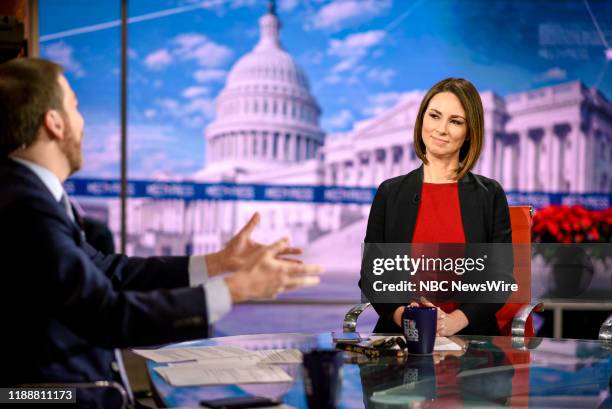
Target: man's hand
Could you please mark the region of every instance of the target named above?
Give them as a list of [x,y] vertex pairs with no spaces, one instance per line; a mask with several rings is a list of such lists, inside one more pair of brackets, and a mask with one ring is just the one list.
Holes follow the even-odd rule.
[[[206,258],[209,276],[213,276],[221,273],[238,271],[248,266],[246,264],[247,259],[265,246],[252,240],[250,236],[260,220],[260,215],[256,212],[242,229],[229,241],[224,249],[218,252],[207,255]],[[301,254],[302,250],[298,248],[288,247],[276,256],[296,255]],[[299,261],[295,260],[296,263],[302,263]]]
[[284,259],[280,256],[284,254],[291,254],[288,240],[284,238],[269,246],[258,245],[251,255],[245,258],[242,262],[243,267],[233,275],[225,278],[233,303],[237,303],[249,300],[273,299],[280,293],[318,284],[321,280],[317,275],[323,271],[321,266],[300,263],[294,260]]

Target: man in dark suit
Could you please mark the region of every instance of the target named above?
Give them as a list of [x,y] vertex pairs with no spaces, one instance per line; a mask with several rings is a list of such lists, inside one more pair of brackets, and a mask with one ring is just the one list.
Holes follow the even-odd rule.
[[[85,241],[62,186],[63,181],[81,167],[84,120],[77,108],[77,100],[59,65],[40,59],[17,59],[0,65],[0,241],[2,285],[0,291],[0,315],[3,327],[2,348],[4,354],[1,386],[40,382],[83,382],[99,380],[120,380],[115,369],[113,348],[166,343],[208,336],[208,326],[228,311],[233,303],[254,299],[272,298],[280,292],[318,283],[319,267],[285,259],[282,255],[299,253],[299,249],[289,247],[285,238],[269,246],[260,245],[249,238],[259,219],[257,213],[222,251],[203,256],[138,258],[121,255],[103,255]],[[221,277],[213,276],[234,271],[232,275]]]

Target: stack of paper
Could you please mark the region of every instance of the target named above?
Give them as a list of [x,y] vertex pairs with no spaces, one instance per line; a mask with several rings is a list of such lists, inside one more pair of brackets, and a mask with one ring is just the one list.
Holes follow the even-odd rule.
[[149,350],[133,350],[138,354],[157,363],[167,363],[169,366],[161,366],[154,368],[167,382],[174,386],[207,385],[254,383],[291,382],[292,378],[281,368],[271,365],[276,364],[298,364],[302,362],[302,355],[300,351],[295,349],[283,350],[279,349],[252,351],[237,347],[225,346],[180,348]]
[[204,365],[179,365],[160,367],[154,369],[169,383],[174,386],[208,385],[231,384],[258,383],[291,382],[292,378],[282,368],[267,365],[255,366],[240,368],[219,368],[211,369]]

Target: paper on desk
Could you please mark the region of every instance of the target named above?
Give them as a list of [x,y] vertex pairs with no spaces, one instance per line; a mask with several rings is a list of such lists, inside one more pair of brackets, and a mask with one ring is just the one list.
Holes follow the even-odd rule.
[[227,358],[199,360],[195,361],[175,362],[169,362],[167,366],[204,366],[211,369],[236,368],[245,368],[255,366],[262,363],[262,358],[257,355],[245,355],[247,356],[242,356]]
[[[461,351],[462,347],[448,338],[446,337],[439,337],[439,336],[435,338],[434,351],[440,352],[445,351]],[[394,336],[370,336],[369,342],[378,341],[376,340],[390,338]],[[392,349],[399,349],[399,346],[395,345]]]
[[256,351],[257,355],[262,358],[261,363],[264,364],[297,364],[302,363],[303,358],[302,354],[299,350],[295,349],[273,349],[271,350],[262,350]]
[[211,369],[204,365],[173,365],[175,366],[156,367],[155,370],[170,384],[174,386],[211,385],[233,384],[260,383],[291,382],[293,379],[284,370],[279,367],[265,365],[246,368],[235,368]]
[[231,358],[252,355],[253,352],[240,347],[226,346],[214,346],[210,347],[176,348],[166,348],[153,350],[139,349],[134,349],[133,352],[146,358],[154,361],[158,363],[205,360]]

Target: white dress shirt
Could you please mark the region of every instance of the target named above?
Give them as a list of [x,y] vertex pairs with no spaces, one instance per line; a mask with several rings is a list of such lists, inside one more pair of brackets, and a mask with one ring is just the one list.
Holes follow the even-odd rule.
[[[213,278],[209,280],[206,262],[204,255],[190,256],[188,265],[189,283],[191,287],[203,286],[207,307],[208,324],[212,324],[230,311],[231,307],[231,297],[227,286],[222,278]],[[44,167],[30,161],[20,158],[12,157],[13,160],[29,168],[33,173],[37,175],[50,192],[55,200],[59,203],[65,193],[64,189],[58,177],[49,170]]]

